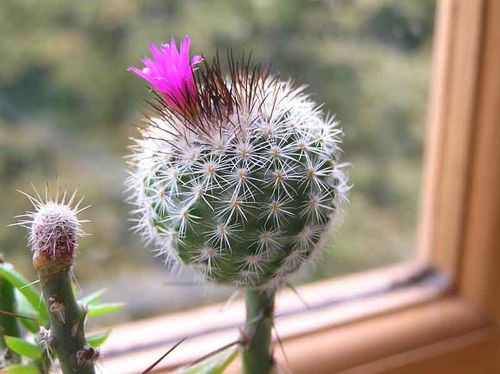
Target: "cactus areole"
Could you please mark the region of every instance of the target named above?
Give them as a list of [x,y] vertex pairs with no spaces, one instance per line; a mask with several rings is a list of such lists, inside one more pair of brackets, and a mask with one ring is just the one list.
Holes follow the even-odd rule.
[[167,262],[188,265],[208,280],[242,287],[274,290],[318,251],[320,238],[331,224],[345,196],[346,178],[339,161],[341,131],[334,117],[328,116],[304,92],[304,88],[289,81],[283,81],[258,65],[254,65],[244,56],[237,61],[230,52],[227,59],[227,73],[223,72],[218,56],[210,63],[197,56],[189,61],[189,37],[185,38],[178,51],[174,40],[169,44],[150,47],[153,59],[145,58],[143,69],[129,68],[152,84],[155,99],[150,102],[154,112],[141,127],[141,138],[136,140],[131,160],[132,172],[129,180],[137,222],[136,228],[145,238],[154,242],[159,253],[166,256]]

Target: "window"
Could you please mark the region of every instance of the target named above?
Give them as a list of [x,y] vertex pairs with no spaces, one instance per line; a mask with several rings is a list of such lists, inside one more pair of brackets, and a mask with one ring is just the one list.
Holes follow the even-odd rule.
[[[426,176],[420,242],[422,249],[419,260],[401,267],[376,271],[349,278],[324,282],[302,287],[301,295],[313,305],[309,310],[298,302],[291,293],[284,294],[279,302],[282,314],[277,323],[286,350],[289,367],[299,373],[317,372],[368,373],[497,373],[499,368],[498,356],[498,277],[499,271],[498,232],[500,201],[497,186],[500,180],[500,170],[497,165],[500,114],[498,107],[500,80],[498,41],[500,37],[500,27],[496,19],[500,13],[500,3],[493,1],[440,1],[439,6],[434,61],[434,71],[425,172]],[[238,320],[238,304],[221,320],[216,308],[199,310],[163,318],[160,324],[166,331],[184,321],[200,334],[171,356],[165,367],[188,361],[216,343],[231,339]],[[107,363],[131,365],[145,358],[145,353],[161,354],[172,342],[161,343],[145,350],[137,350]],[[315,304],[326,293],[337,299],[323,305]],[[177,333],[188,333],[190,329],[181,326]],[[126,327],[116,331],[118,337],[126,331]],[[138,331],[148,331],[146,322]],[[203,331],[199,326],[212,327]]]
[[[431,107],[427,137],[419,249],[406,263],[345,278],[323,280],[300,288],[301,301],[292,291],[285,291],[279,300],[277,329],[284,343],[287,359],[278,353],[279,360],[296,372],[308,373],[313,362],[316,372],[453,373],[495,373],[498,276],[498,222],[500,202],[496,187],[500,181],[499,169],[492,160],[498,160],[499,83],[498,50],[500,5],[493,0],[443,0],[439,2],[433,55],[434,71],[430,101]],[[148,299],[142,298],[145,285],[169,283],[177,296],[186,294],[165,278],[165,270],[152,261],[139,242],[130,239],[123,224],[127,212],[122,202],[123,163],[117,159],[133,129],[123,122],[132,115],[127,103],[141,100],[124,74],[106,74],[106,65],[125,67],[135,62],[145,41],[166,37],[139,24],[134,15],[139,5],[132,3],[118,7],[99,2],[46,12],[45,2],[27,3],[9,2],[2,6],[0,28],[9,29],[19,16],[25,26],[18,39],[6,40],[3,48],[17,52],[5,54],[0,67],[8,78],[0,91],[0,140],[12,149],[3,153],[2,188],[1,204],[8,207],[1,221],[9,224],[13,215],[25,208],[25,201],[12,199],[11,191],[30,180],[41,180],[47,173],[65,169],[64,180],[81,179],[90,202],[99,201],[99,213],[91,229],[95,239],[82,248],[80,264],[84,288],[92,289],[109,282],[108,273],[116,270],[112,299],[127,299],[117,291],[129,288],[137,302],[127,308],[134,318],[147,316],[174,300],[170,294],[156,294]],[[105,350],[105,367],[111,372],[138,372],[164,353],[178,338],[193,336],[161,364],[167,369],[190,361],[209,351],[234,339],[243,314],[237,301],[220,312],[220,304],[117,326]],[[285,73],[294,70],[308,52],[299,36],[292,33],[296,25],[305,25],[321,35],[323,6],[335,6],[334,18],[351,2],[315,2],[307,3],[311,19],[293,18],[281,26],[294,45],[270,45],[279,53],[298,49],[302,55],[279,68]],[[234,5],[211,1],[212,17],[229,19],[228,29],[211,37],[200,31],[200,45],[230,44],[247,32],[242,18],[232,17]],[[196,23],[206,28],[213,24],[208,7],[198,14],[191,2],[163,5],[151,2],[145,7],[150,22],[163,23],[162,12],[197,16]],[[390,17],[405,30],[403,19],[385,9],[372,19],[370,34],[396,38],[388,48],[400,49],[402,41],[414,43],[411,30],[387,36],[379,17]],[[228,291],[212,291],[212,295],[191,295],[174,308],[185,308],[214,297],[224,298]],[[25,247],[12,230],[0,237],[5,248]],[[291,17],[302,2],[276,2],[252,1],[255,8],[287,3]],[[20,250],[10,251],[11,261],[29,268],[29,256]],[[412,249],[413,230],[400,230],[396,249],[403,243]],[[274,24],[271,11],[263,11],[255,22],[259,25]],[[338,82],[350,79],[349,63],[336,70]],[[181,17],[170,20],[174,31],[185,32],[186,19]],[[74,53],[77,48],[85,63],[80,65],[64,64]],[[103,271],[95,280],[86,277],[85,272],[93,272],[96,262]],[[341,27],[352,28],[352,16],[341,17]],[[338,103],[356,96],[357,92],[338,94]],[[403,180],[415,197],[417,181]],[[57,45],[59,54],[50,55],[44,44]],[[407,225],[412,228],[417,216],[409,213]],[[347,130],[350,116],[339,114]],[[61,83],[57,90],[50,86],[56,76]],[[425,75],[425,60],[416,70]],[[430,49],[424,46],[420,53],[430,57]],[[425,78],[420,81],[420,93],[425,92]],[[255,47],[256,55],[265,58],[265,52]],[[64,33],[54,31],[54,24],[64,28]],[[37,64],[28,63],[35,51]],[[75,8],[81,19],[73,23]],[[124,19],[132,31],[125,29],[120,21]],[[329,92],[319,92],[318,98],[328,97]],[[414,197],[409,210],[417,211]],[[368,264],[364,268],[380,266],[381,262]],[[385,263],[396,262],[400,258],[390,257]],[[157,268],[149,279],[142,276]],[[107,91],[115,85],[125,90]],[[94,40],[108,41],[97,47]],[[308,280],[320,278],[313,272]],[[37,118],[36,126],[28,119]],[[56,138],[58,152],[53,151]],[[272,43],[281,41],[267,37]],[[33,50],[34,44],[43,50]]]

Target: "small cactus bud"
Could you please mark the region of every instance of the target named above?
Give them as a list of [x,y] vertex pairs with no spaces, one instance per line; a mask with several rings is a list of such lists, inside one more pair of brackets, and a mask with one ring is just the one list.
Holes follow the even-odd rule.
[[62,270],[71,266],[76,253],[77,245],[77,237],[85,234],[80,227],[82,221],[78,219],[77,214],[88,207],[80,208],[83,198],[75,204],[76,190],[70,196],[57,185],[55,198],[50,196],[50,189],[47,184],[44,200],[34,186],[35,195],[31,196],[21,191],[30,201],[34,207],[34,211],[30,211],[23,215],[19,216],[22,219],[17,224],[28,228],[29,232],[29,244],[34,255],[34,259],[35,267],[41,272]]
[[78,230],[79,223],[75,211],[66,205],[50,201],[38,207],[40,208],[33,214],[33,221],[30,234],[30,242],[32,251],[53,258],[63,257],[68,256],[73,257],[76,251]]
[[[341,131],[334,117],[325,117],[321,109],[303,92],[304,88],[282,81],[256,66],[251,66],[247,60],[236,61],[229,55],[229,76],[222,71],[218,57],[210,64],[204,60],[199,63],[195,77],[198,89],[179,94],[190,98],[191,105],[181,112],[159,96],[153,108],[158,114],[142,132],[142,139],[136,140],[130,183],[133,203],[137,208],[138,222],[136,228],[147,240],[154,241],[169,262],[187,264],[208,279],[242,287],[274,289],[286,282],[288,275],[296,270],[317,251],[320,239],[338,212],[347,190],[346,177],[339,160]],[[160,75],[154,78],[163,83],[164,77]],[[162,63],[175,65],[175,60]],[[176,66],[171,66],[171,72],[177,71]]]

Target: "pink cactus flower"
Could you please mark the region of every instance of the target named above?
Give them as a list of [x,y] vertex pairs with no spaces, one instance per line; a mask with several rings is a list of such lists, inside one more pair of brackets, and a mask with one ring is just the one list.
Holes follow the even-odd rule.
[[130,67],[129,70],[138,75],[150,83],[153,89],[161,93],[166,105],[171,109],[179,113],[185,113],[186,111],[197,95],[197,88],[194,80],[193,69],[196,65],[202,61],[202,57],[198,55],[194,56],[189,62],[189,56],[190,40],[188,35],[180,45],[180,52],[177,48],[176,41],[172,38],[170,44],[162,44],[159,49],[154,43],[149,46],[153,59],[146,57],[142,60],[145,68],[139,69],[135,67]]

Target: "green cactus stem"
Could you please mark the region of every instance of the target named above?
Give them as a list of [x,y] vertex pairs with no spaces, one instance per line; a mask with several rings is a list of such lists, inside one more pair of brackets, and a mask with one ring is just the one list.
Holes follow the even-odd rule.
[[242,363],[244,374],[265,374],[273,372],[274,362],[271,346],[273,322],[274,302],[275,292],[256,289],[248,289],[245,291],[246,313],[246,320],[244,332],[244,340],[246,344],[243,346]]
[[[4,340],[4,336],[9,336],[20,337],[20,330],[17,319],[13,316],[17,313],[17,305],[14,287],[13,288],[12,284],[0,276],[0,311],[5,312],[0,315],[0,348],[7,349],[6,345]],[[9,350],[6,350],[5,361],[9,363],[19,363],[20,359],[19,355]],[[3,260],[0,256],[0,263],[3,263]]]
[[72,259],[65,258],[53,261],[44,256],[34,256],[34,265],[38,272],[44,299],[49,309],[50,327],[50,344],[56,353],[63,373],[82,374],[95,374],[94,364],[98,354],[96,350],[86,343],[84,331],[84,326],[86,315],[86,311],[83,306],[78,304],[74,296],[70,274]]

